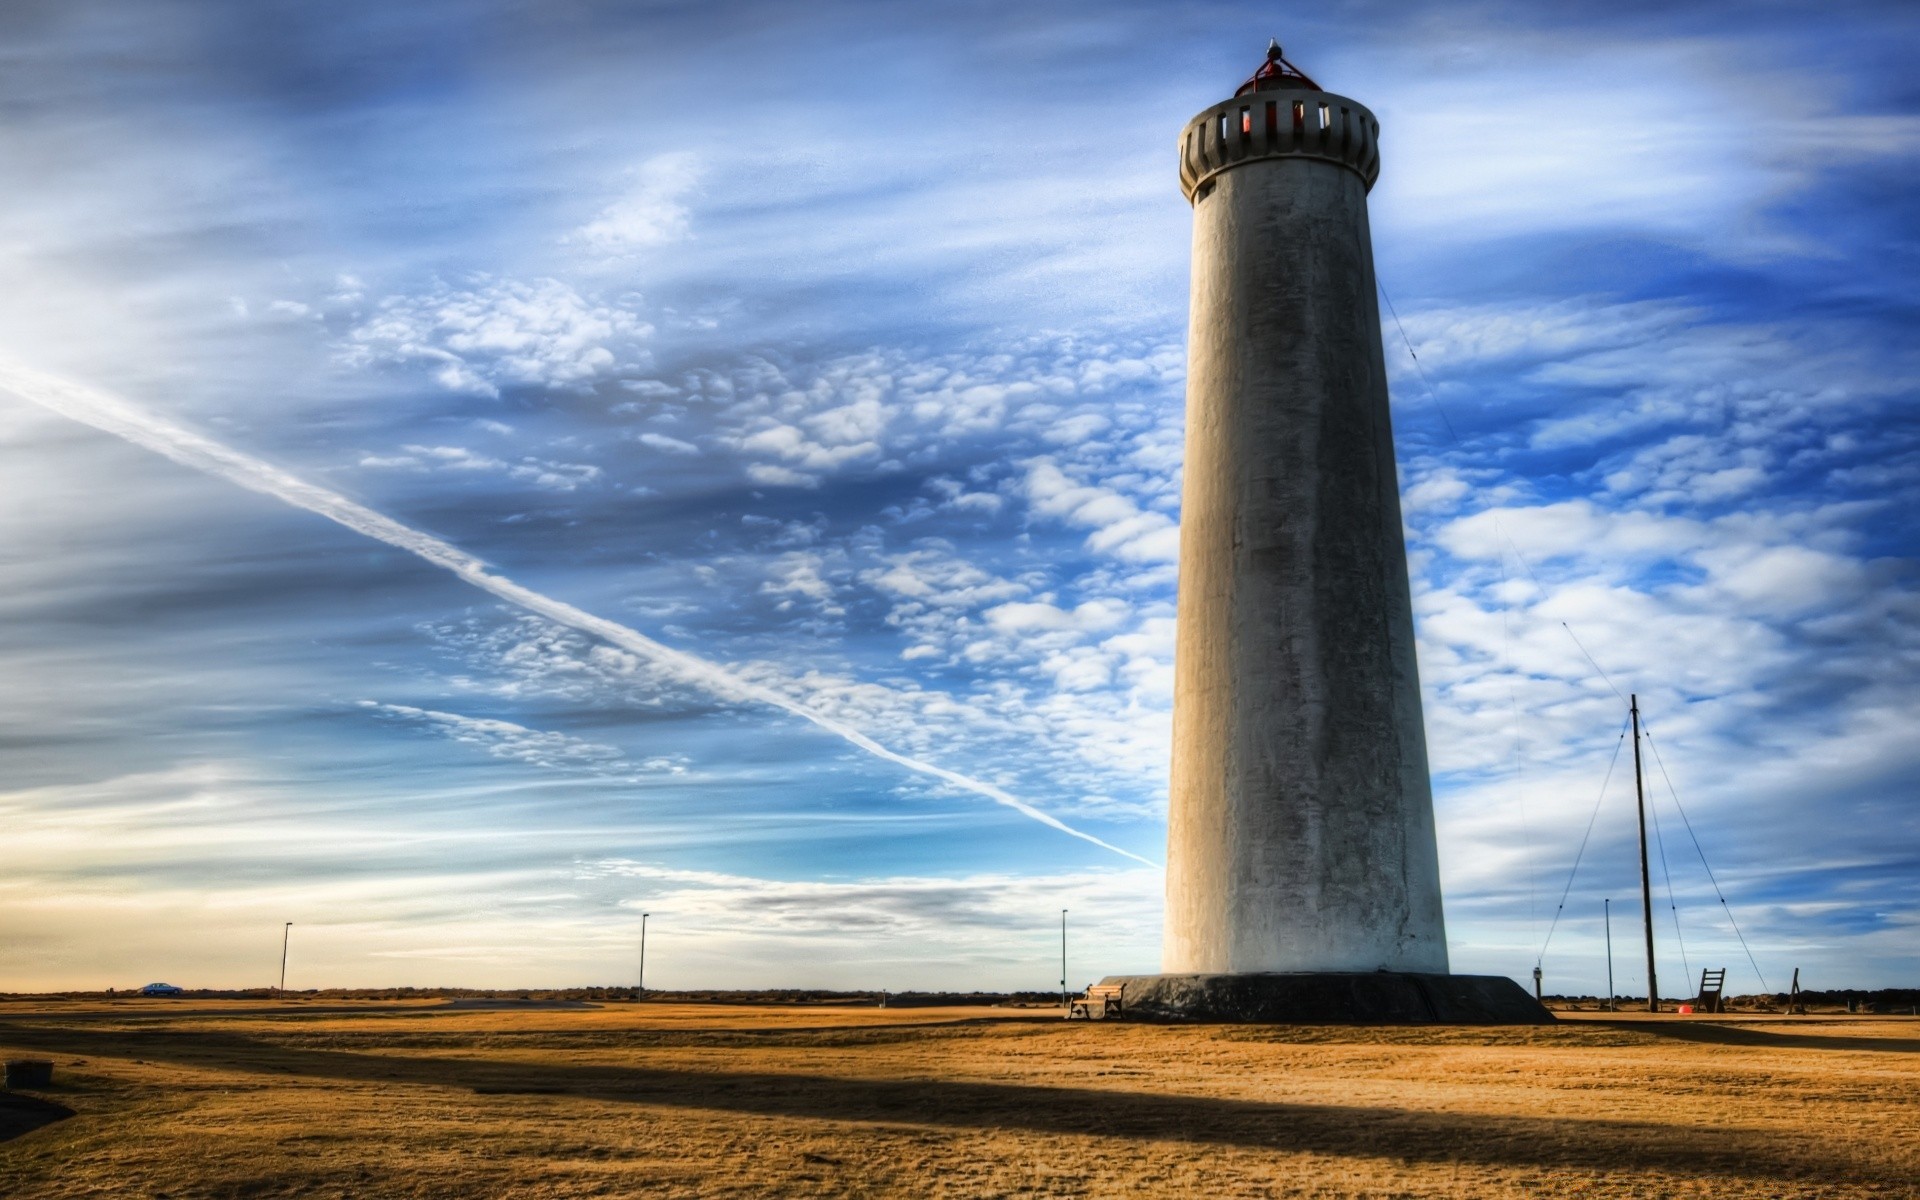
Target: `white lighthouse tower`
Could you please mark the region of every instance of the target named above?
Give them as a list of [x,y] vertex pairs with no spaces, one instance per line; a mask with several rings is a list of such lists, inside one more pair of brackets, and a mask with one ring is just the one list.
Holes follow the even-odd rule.
[[1406,559],[1366,199],[1380,170],[1379,121],[1359,102],[1321,89],[1271,45],[1265,63],[1233,95],[1190,120],[1180,136],[1180,182],[1194,212],[1187,413],[1163,974],[1125,980],[1125,1009],[1138,1015],[1289,1020],[1542,1020],[1546,1014],[1510,979],[1449,976]]

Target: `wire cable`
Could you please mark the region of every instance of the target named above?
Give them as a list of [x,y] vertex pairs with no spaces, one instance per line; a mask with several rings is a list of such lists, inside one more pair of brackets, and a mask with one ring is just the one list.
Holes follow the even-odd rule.
[[1771,995],[1772,989],[1765,979],[1747,942],[1735,919],[1682,804],[1650,732],[1643,719],[1642,728],[1678,811],[1688,832],[1724,913],[1761,985],[1763,993]]
[[[1532,836],[1523,769],[1520,717],[1514,683],[1515,670],[1512,659],[1511,607],[1502,604],[1502,668],[1507,680],[1514,785],[1518,796],[1526,860],[1529,907],[1529,936],[1538,936],[1538,861]],[[1503,553],[1499,559],[1503,594],[1509,579]]]
[[1545,954],[1564,908],[1593,829],[1611,777],[1617,765],[1627,732],[1627,723],[1623,722],[1616,746],[1594,807],[1570,872],[1569,877],[1536,961],[1537,967],[1543,964]]
[[1650,805],[1649,810],[1653,817],[1657,846],[1669,901],[1669,905],[1677,943],[1682,959],[1685,978],[1691,981],[1692,977],[1690,962],[1686,952],[1675,900],[1668,861],[1664,848],[1664,841],[1657,811],[1657,805]]
[[[1697,836],[1680,802],[1670,777],[1649,732],[1648,741],[1680,815],[1710,880],[1725,914],[1765,991],[1771,991],[1732,913],[1707,861]],[[1449,438],[1457,448],[1462,444],[1445,406],[1441,402],[1415,350],[1384,284],[1376,274],[1376,287],[1411,359],[1426,396],[1445,428]],[[1584,836],[1565,890],[1551,922],[1536,965],[1543,959],[1573,883],[1573,875],[1577,870],[1599,809],[1600,800],[1604,798],[1606,783],[1603,782],[1600,799],[1596,800],[1593,817]],[[1534,569],[1506,529],[1497,512],[1489,512],[1495,529],[1532,581],[1542,598],[1549,598],[1550,594]],[[1558,623],[1602,680],[1617,697],[1623,700],[1628,698],[1613,681],[1565,620]],[[1670,873],[1667,878],[1670,906],[1683,959],[1683,965],[1690,972],[1678,921],[1677,906],[1674,901]],[[1656,839],[1660,837],[1657,809],[1655,815]],[[1668,871],[1662,842],[1663,873]],[[1501,564],[1503,583],[1505,579],[1504,555]],[[1614,759],[1616,764],[1620,748],[1617,743]],[[1610,763],[1608,774],[1609,780],[1614,766]],[[1526,817],[1523,810],[1523,825]]]
[[1376,274],[1376,287],[1385,303],[1420,378],[1430,402],[1440,417],[1451,440],[1458,446],[1460,440],[1444,407],[1438,401],[1436,391],[1432,386],[1416,353],[1413,348],[1389,295]]
[[1561,626],[1602,679],[1618,698],[1624,700],[1628,699],[1613,682],[1604,670],[1598,663],[1573,631],[1567,622],[1561,621]]
[[[1384,284],[1376,274],[1376,287],[1393,321],[1419,377],[1428,401],[1440,418],[1455,448],[1461,447],[1461,441],[1444,405],[1440,401],[1413,347]],[[1551,594],[1506,528],[1497,511],[1488,510],[1496,531],[1533,582],[1542,598],[1548,598]],[[1560,625],[1593,668],[1617,697],[1626,698],[1572,630],[1567,622],[1561,620]]]

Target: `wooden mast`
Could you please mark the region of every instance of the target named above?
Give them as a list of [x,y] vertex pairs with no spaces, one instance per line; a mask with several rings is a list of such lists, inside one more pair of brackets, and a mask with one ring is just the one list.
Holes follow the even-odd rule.
[[1639,831],[1639,850],[1648,982],[1648,1012],[1660,1012],[1655,968],[1654,923],[1652,906],[1646,824],[1646,811],[1642,773],[1639,714],[1636,694],[1629,700],[1634,740],[1634,759]]

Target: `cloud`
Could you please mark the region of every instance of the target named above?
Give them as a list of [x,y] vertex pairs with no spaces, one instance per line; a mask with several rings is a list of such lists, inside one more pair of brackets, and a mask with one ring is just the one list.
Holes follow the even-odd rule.
[[1867,567],[1855,559],[1798,545],[1757,546],[1751,544],[1713,547],[1703,550],[1697,558],[1707,568],[1710,585],[1742,610],[1778,617],[1855,607],[1863,600],[1873,581]]
[[[765,58],[767,33],[631,7],[451,39],[432,5],[375,38],[353,3],[319,21],[190,37],[195,19],[53,17],[18,28],[0,154],[18,167],[0,199],[0,337],[54,373],[93,378],[309,479],[333,468],[403,522],[838,719],[896,752],[947,765],[1132,849],[1160,843],[1171,689],[1189,222],[1165,147],[1183,114],[1242,79],[1259,54],[1148,5],[1015,21],[986,52],[931,8],[885,31],[818,10],[779,30],[785,94],[719,154],[687,133],[715,127],[704,79]],[[1308,68],[1382,115],[1388,169],[1369,201],[1379,269],[1448,419],[1439,421],[1388,317],[1389,355],[1456,963],[1523,973],[1539,946],[1523,911],[1576,846],[1622,714],[1569,626],[1623,691],[1638,692],[1749,937],[1832,979],[1911,975],[1916,836],[1909,818],[1916,604],[1908,513],[1920,502],[1909,275],[1913,100],[1878,62],[1909,33],[1888,5],[1834,20],[1779,9],[1727,29],[1701,6],[1409,11],[1360,33],[1337,12],[1301,16]],[[767,709],[720,699],[660,660],[485,603],[379,546],[355,553],[319,523],[235,498],[167,463],[15,411],[0,416],[7,723],[7,824],[71,855],[6,896],[3,940],[47,963],[146,961],[154,946],[206,963],[249,938],[242,917],[189,945],[167,940],[205,915],[208,882],[263,927],[291,904],[366,914],[326,955],[336,978],[595,981],[629,952],[611,932],[635,892],[569,872],[577,856],[732,872],[739,886],[920,881],[935,860],[982,887],[1047,870],[1048,836]],[[918,926],[862,894],[844,912],[915,936],[806,946],[712,931],[690,976],[785,983],[803,971],[903,978],[937,944],[942,978],[979,979],[1017,942]],[[581,769],[524,770],[425,718],[340,719],[364,695],[698,763],[694,778],[645,773],[647,793]],[[1554,949],[1550,980],[1599,962],[1597,921]],[[911,138],[873,135],[903,79],[917,88]],[[1631,846],[1605,842],[1596,880],[1631,879]],[[1157,884],[1143,875],[1130,920],[1149,943]],[[1100,129],[1033,155],[1035,112],[1057,130]],[[769,854],[795,879],[751,881]]]
[[1138,862],[1149,861],[1070,825],[1013,796],[1000,786],[889,749],[853,727],[794,698],[688,652],[673,649],[637,631],[525,587],[488,570],[480,560],[455,547],[219,443],[168,422],[117,397],[13,365],[0,363],[0,384],[28,402],[125,439],[181,463],[319,515],[363,535],[413,555],[506,602],[659,663],[688,682],[729,701],[766,704],[812,724],[875,757],[986,798],[1066,834]]
[[1028,464],[1024,490],[1036,513],[1094,530],[1085,540],[1089,549],[1134,562],[1176,562],[1178,555],[1178,527],[1172,519],[1161,512],[1143,511],[1134,500],[1112,487],[1079,483],[1069,477],[1052,459],[1038,459]]
[[699,447],[695,444],[660,433],[649,431],[637,435],[636,440],[649,447],[664,453],[689,456],[700,454]]
[[403,448],[404,453],[388,455],[364,455],[358,461],[359,467],[378,470],[404,470],[420,473],[444,471],[495,473],[548,490],[571,491],[598,480],[604,472],[593,464],[567,463],[528,457],[512,463],[461,447],[410,444]]
[[772,464],[754,463],[746,466],[746,474],[754,483],[775,487],[786,487],[809,488],[818,487],[821,481],[818,476]]
[[[1419,75],[1386,76],[1372,106],[1381,117],[1384,169],[1375,222],[1437,238],[1465,241],[1608,227],[1654,229],[1745,256],[1806,245],[1786,224],[1768,226],[1744,219],[1784,193],[1803,190],[1824,171],[1862,160],[1910,158],[1920,147],[1920,119],[1910,114],[1849,111],[1835,91],[1807,69],[1779,68],[1742,77],[1698,39],[1591,37],[1572,47],[1556,32],[1512,31],[1498,50]],[[1662,118],[1639,120],[1591,100],[1622,77],[1635,80],[1632,113]],[[1776,101],[1784,85],[1806,100],[1783,112]]]
[[792,551],[779,556],[770,568],[771,579],[761,585],[761,593],[782,598],[778,607],[782,612],[801,602],[808,603],[825,616],[843,616],[846,609],[836,601],[837,589],[827,576],[833,569],[824,555],[806,551]]
[[668,914],[678,932],[835,941],[850,932],[929,940],[950,946],[979,936],[1000,937],[1034,931],[1036,915],[1076,904],[1086,910],[1079,927],[1083,936],[1109,940],[1127,930],[1134,954],[1151,954],[1151,941],[1138,934],[1158,924],[1158,879],[1149,871],[1103,871],[1054,876],[986,874],[948,878],[904,875],[851,881],[779,880],[616,859],[581,863],[582,875],[627,881],[645,892],[629,902]]
[[[1035,336],[1000,353],[968,352],[929,357],[891,348],[778,362],[755,354],[727,367],[706,366],[680,376],[672,418],[710,418],[714,444],[737,454],[754,483],[813,488],[838,475],[887,476],[999,439],[1028,444],[1062,463],[1113,454],[1133,469],[1177,470],[1177,409],[1169,420],[1167,384],[1179,378],[1177,348],[1163,342],[1087,342],[1055,336]],[[998,493],[951,480],[957,489],[944,497],[943,506],[992,515],[1005,501]],[[637,405],[622,412],[651,412]]]
[[605,207],[595,218],[575,231],[571,238],[599,252],[612,255],[630,254],[638,250],[672,243],[690,236],[690,212],[682,201],[696,187],[703,173],[697,156],[685,151],[656,156],[628,172],[632,182],[625,194]]
[[874,440],[856,435],[853,440],[816,440],[796,426],[773,424],[737,439],[738,448],[749,453],[774,455],[800,468],[819,470],[829,470],[853,460],[876,457],[881,449]]
[[616,747],[550,731],[539,731],[501,719],[471,717],[459,714],[404,705],[363,700],[358,705],[381,716],[432,729],[452,741],[483,747],[489,755],[542,768],[632,779],[644,772],[686,773],[688,759],[683,755],[654,756],[639,764],[631,761]]
[[359,461],[360,467],[376,469],[454,470],[505,471],[509,466],[501,460],[478,454],[464,447],[407,445],[401,455],[364,455]]
[[1112,601],[1088,601],[1069,611],[1048,603],[1006,603],[987,610],[984,615],[989,625],[1000,632],[1018,634],[1053,632],[1082,633],[1110,629],[1122,622],[1128,613],[1124,606]]
[[653,327],[628,310],[588,299],[557,279],[541,279],[530,282],[485,278],[464,290],[442,286],[424,294],[391,296],[377,304],[374,314],[349,331],[345,359],[351,366],[390,365],[426,367],[439,385],[450,391],[498,396],[503,388],[578,389],[646,363],[649,353],[640,345],[652,335]]

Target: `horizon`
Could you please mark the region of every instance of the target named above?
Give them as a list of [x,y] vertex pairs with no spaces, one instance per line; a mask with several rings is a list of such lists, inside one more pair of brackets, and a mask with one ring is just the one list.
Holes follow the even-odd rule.
[[1371,198],[1453,971],[1527,978],[1547,938],[1546,992],[1603,995],[1602,900],[1613,897],[1616,992],[1644,991],[1630,768],[1612,762],[1633,693],[1658,740],[1646,766],[1661,993],[1724,965],[1730,994],[1889,989],[1920,984],[1920,672],[1915,217],[1920,98],[1903,76],[1920,31],[1900,5],[1850,4],[1845,22],[1768,6],[1326,8],[1271,30],[1251,4],[1170,15],[1151,6],[652,10],[454,2],[299,13],[180,0],[0,14],[0,154],[19,167],[0,211],[0,587],[0,815],[9,833],[0,927],[9,994],[272,976],[291,920],[290,993],[311,971],[333,990],[630,987],[513,982],[635,972],[644,910],[648,990],[1050,991],[1066,908],[1070,981],[1158,969],[1190,218],[1177,184],[1173,139],[1190,115],[1232,93],[1276,33],[1292,62],[1379,115],[1384,169]]

